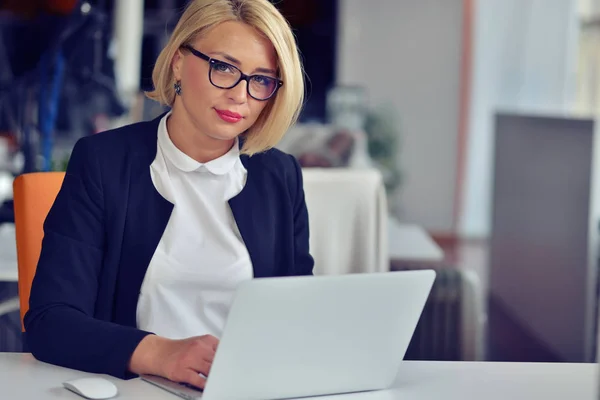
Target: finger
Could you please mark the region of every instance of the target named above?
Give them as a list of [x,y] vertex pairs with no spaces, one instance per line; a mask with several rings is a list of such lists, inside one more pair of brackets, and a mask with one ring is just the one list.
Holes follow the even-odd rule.
[[204,354],[203,355],[203,359],[201,360],[211,365],[214,361],[215,354],[213,353],[206,353]]
[[204,376],[208,376],[212,365],[212,363],[208,361],[204,360],[200,360],[191,368],[200,374],[201,372]]
[[203,360],[212,363],[215,355],[215,351],[211,345],[204,340],[196,340],[192,345],[188,351],[186,359],[191,361],[192,366],[195,360]]
[[186,383],[190,384],[201,389],[205,389],[206,379],[199,375],[196,371],[189,369],[187,369],[183,377],[183,382]]
[[215,352],[217,348],[219,343],[219,340],[215,337],[211,335],[207,335],[203,337],[203,341],[209,345]]

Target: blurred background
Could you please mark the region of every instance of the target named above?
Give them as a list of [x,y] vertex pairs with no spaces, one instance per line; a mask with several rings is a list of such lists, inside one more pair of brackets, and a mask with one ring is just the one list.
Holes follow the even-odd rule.
[[[600,142],[596,119],[600,112],[600,0],[274,0],[294,29],[306,71],[307,100],[299,123],[291,129],[278,147],[295,155],[303,165],[317,273],[326,274],[433,268],[438,271],[437,280],[406,357],[410,359],[575,362],[594,362],[596,351],[600,209]],[[19,174],[36,171],[63,171],[76,140],[120,125],[156,117],[166,110],[142,96],[150,87],[153,64],[187,2],[183,0],[0,0],[0,352],[21,350],[17,294],[17,264],[12,206],[12,180]]]

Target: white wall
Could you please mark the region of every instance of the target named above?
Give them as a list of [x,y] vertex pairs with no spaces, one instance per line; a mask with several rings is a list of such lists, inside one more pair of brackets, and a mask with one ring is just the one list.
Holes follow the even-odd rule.
[[[429,230],[448,231],[452,226],[457,170],[457,134],[459,113],[462,12],[463,0],[339,0],[339,23],[337,80],[339,84],[362,84],[368,89],[371,105],[390,103],[397,110],[401,133],[400,160],[405,179],[399,199],[404,220],[420,224]],[[576,0],[477,0],[475,4],[472,71],[466,167],[458,232],[466,236],[479,237],[489,235],[492,161],[493,117],[494,110],[521,110],[529,112],[562,113],[568,110],[574,97],[577,52]]]
[[472,86],[466,169],[462,209],[459,230],[465,236],[488,236],[490,227],[490,206],[493,142],[493,119],[495,110],[522,110],[527,112],[562,113],[568,110],[573,100],[575,85],[577,34],[576,6],[578,0],[478,0],[475,7],[473,42]]
[[337,80],[339,84],[362,84],[368,89],[371,105],[390,103],[394,106],[401,126],[400,160],[404,178],[400,199],[404,220],[417,223],[430,230],[447,231],[452,228],[456,175],[456,163],[460,76],[462,15],[462,0],[340,0],[339,17]]

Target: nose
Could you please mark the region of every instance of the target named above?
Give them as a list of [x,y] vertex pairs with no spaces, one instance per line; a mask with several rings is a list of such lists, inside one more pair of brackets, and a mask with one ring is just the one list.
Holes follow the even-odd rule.
[[236,86],[228,90],[229,98],[237,104],[241,104],[247,102],[247,83],[245,80],[241,80]]

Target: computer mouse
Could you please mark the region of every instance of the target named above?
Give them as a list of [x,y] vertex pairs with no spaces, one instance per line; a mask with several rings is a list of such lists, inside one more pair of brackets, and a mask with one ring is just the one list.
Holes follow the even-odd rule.
[[109,399],[116,396],[118,392],[117,388],[114,383],[106,379],[99,377],[84,377],[63,382],[63,386],[69,390],[85,398],[95,400]]

